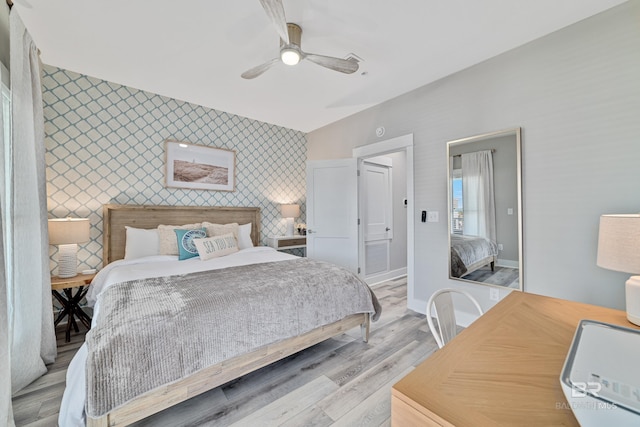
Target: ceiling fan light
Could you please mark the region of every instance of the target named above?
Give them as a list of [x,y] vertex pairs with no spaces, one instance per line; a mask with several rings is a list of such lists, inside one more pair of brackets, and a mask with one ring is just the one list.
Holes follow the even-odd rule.
[[286,48],[281,50],[281,59],[284,64],[289,65],[297,65],[300,60],[300,55],[298,51],[294,49],[290,48]]

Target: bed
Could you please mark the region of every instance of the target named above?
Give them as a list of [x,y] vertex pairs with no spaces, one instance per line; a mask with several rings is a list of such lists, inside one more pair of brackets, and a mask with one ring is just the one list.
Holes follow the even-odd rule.
[[496,243],[488,239],[482,237],[456,234],[451,234],[450,265],[451,277],[460,278],[487,265],[494,271],[495,262],[497,261],[498,249]]
[[[290,255],[259,245],[259,208],[104,205],[104,267],[91,284],[89,302],[95,302],[92,329],[87,334],[86,341],[69,366],[67,384],[60,413],[60,425],[117,426],[130,424],[357,326],[361,327],[363,340],[368,341],[370,319],[379,317],[380,307],[372,291],[354,275],[336,266]],[[204,261],[197,257],[182,261],[163,255],[125,260],[126,226],[150,230],[161,224],[174,225],[206,222],[221,224],[235,222],[241,225],[250,224],[250,246],[228,255]],[[245,307],[246,314],[239,316],[239,307]],[[82,408],[76,402],[85,402]]]

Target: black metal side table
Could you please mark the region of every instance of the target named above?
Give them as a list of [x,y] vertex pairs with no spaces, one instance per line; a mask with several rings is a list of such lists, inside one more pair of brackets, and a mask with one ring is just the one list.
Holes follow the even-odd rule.
[[[57,326],[61,320],[68,317],[67,322],[65,339],[67,343],[70,341],[71,327],[77,332],[80,332],[75,317],[89,330],[91,326],[91,318],[82,309],[79,304],[86,294],[90,284],[96,273],[91,274],[82,274],[69,278],[51,277],[51,287],[53,296],[62,304],[62,309],[57,316],[53,325]],[[74,294],[75,287],[77,289]]]

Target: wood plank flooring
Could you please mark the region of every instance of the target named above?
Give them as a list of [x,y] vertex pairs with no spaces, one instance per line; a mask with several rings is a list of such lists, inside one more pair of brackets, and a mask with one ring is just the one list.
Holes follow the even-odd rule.
[[[208,426],[390,426],[390,387],[438,348],[429,331],[424,315],[420,315],[406,309],[406,277],[380,283],[373,288],[383,307],[382,317],[372,324],[369,343],[361,342],[359,327],[224,385],[139,422],[135,426],[165,426],[169,427]],[[71,358],[84,339],[83,333],[73,335],[70,343],[64,343],[64,331],[57,330],[59,355],[55,363],[49,366],[49,372],[16,395],[13,400],[14,415],[17,426],[56,426],[58,413],[65,383],[66,370]]]
[[495,266],[494,271],[487,265],[462,277],[463,279],[468,280],[501,286],[514,289],[519,289],[519,269],[509,267]]

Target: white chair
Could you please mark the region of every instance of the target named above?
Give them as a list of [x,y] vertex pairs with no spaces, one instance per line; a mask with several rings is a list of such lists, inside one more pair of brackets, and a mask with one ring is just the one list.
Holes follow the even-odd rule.
[[[426,314],[429,327],[440,349],[457,335],[457,326],[453,301],[451,294],[456,293],[460,294],[468,298],[475,306],[480,316],[484,313],[477,301],[468,293],[464,291],[450,288],[445,288],[435,292],[428,300]],[[437,328],[433,321],[434,315],[437,323]]]

